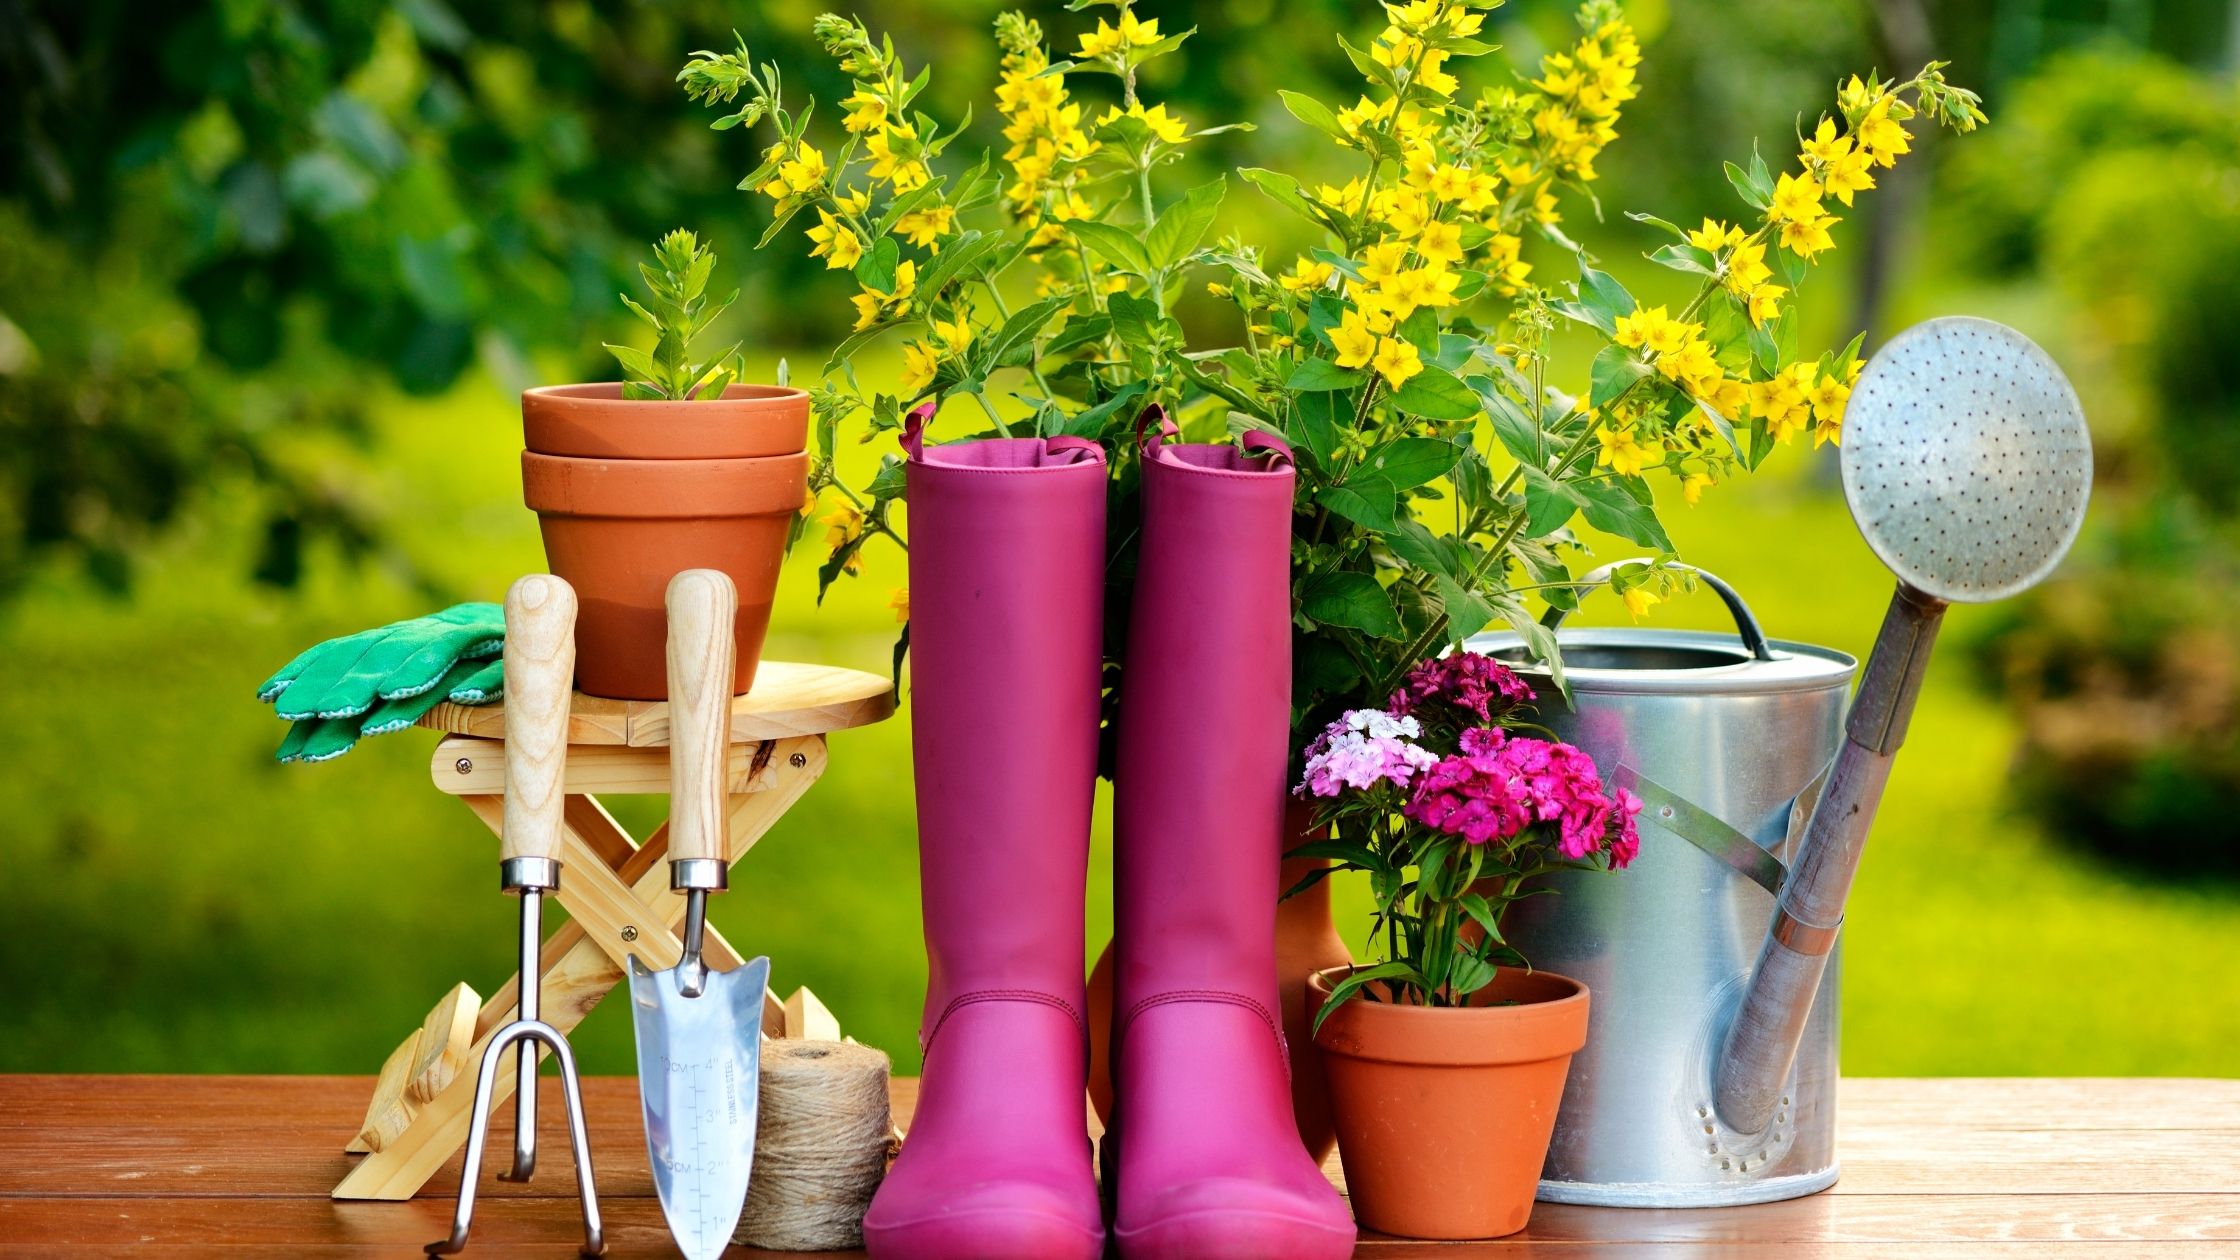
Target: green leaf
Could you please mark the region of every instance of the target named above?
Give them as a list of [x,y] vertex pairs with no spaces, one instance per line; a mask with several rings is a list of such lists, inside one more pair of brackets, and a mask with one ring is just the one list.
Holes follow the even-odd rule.
[[1629,219],[1659,228],[1682,240],[1687,239],[1687,233],[1676,224],[1654,215],[1640,212],[1626,212]]
[[1033,338],[1045,324],[1070,303],[1071,299],[1066,297],[1051,297],[1018,310],[993,334],[973,346],[974,362],[982,368],[977,374],[984,377],[998,366],[1002,366],[1013,350],[1030,345]]
[[1067,223],[1067,229],[1087,246],[1114,265],[1139,276],[1149,277],[1155,268],[1143,244],[1133,232],[1092,220],[1072,220]]
[[1342,426],[1351,421],[1351,401],[1335,391],[1318,391],[1298,395],[1294,402],[1287,434],[1295,446],[1307,452],[1317,465],[1327,468],[1340,446]]
[[1434,365],[1426,364],[1391,396],[1391,404],[1401,412],[1437,420],[1456,421],[1472,419],[1481,412],[1481,404],[1476,394],[1452,373]]
[[1300,362],[1286,381],[1286,389],[1306,393],[1335,390],[1349,390],[1360,385],[1365,378],[1363,371],[1340,368],[1334,361],[1317,358],[1310,358]]
[[1106,337],[1113,330],[1113,322],[1108,314],[1076,314],[1069,318],[1043,347],[1043,354],[1054,356]]
[[1101,437],[1108,420],[1142,395],[1148,387],[1144,381],[1131,381],[1106,400],[1077,414],[1066,422],[1061,431],[1069,435],[1092,438]]
[[1666,244],[1647,255],[1650,260],[1672,270],[1711,277],[1718,275],[1715,259],[1707,252],[1691,244]]
[[1363,466],[1378,473],[1398,490],[1412,489],[1445,474],[1460,457],[1462,448],[1454,442],[1435,438],[1410,436],[1396,439],[1371,450]]
[[1195,250],[1216,217],[1226,192],[1226,178],[1222,177],[1192,189],[1178,202],[1162,212],[1145,237],[1144,247],[1151,265],[1162,271],[1171,269]]
[[1375,473],[1357,473],[1343,483],[1325,487],[1314,495],[1314,501],[1339,516],[1371,530],[1384,531],[1395,527],[1398,502],[1398,490],[1388,481]]
[[1353,140],[1329,108],[1313,98],[1297,92],[1279,89],[1279,95],[1288,111],[1298,120],[1344,144],[1352,145]]
[[1647,484],[1639,476],[1591,480],[1575,483],[1570,487],[1580,498],[1586,521],[1595,528],[1661,552],[1673,551],[1672,543],[1655,516]]
[[899,246],[893,237],[881,236],[859,261],[854,272],[856,279],[865,289],[881,294],[891,295],[896,285],[899,262]]
[[1565,525],[1582,505],[1582,500],[1571,486],[1556,481],[1538,468],[1528,465],[1523,468],[1526,520],[1524,531],[1528,538],[1543,538]]
[[924,267],[917,278],[916,290],[922,297],[930,298],[952,279],[962,274],[966,268],[1000,247],[1003,241],[1000,236],[968,230],[955,239],[945,243],[941,252]]
[[1459,576],[1454,558],[1445,540],[1432,534],[1422,523],[1412,520],[1404,520],[1381,532],[1388,548],[1396,558],[1420,571],[1451,577]]
[[1493,619],[1494,613],[1490,605],[1476,593],[1466,589],[1450,577],[1441,575],[1434,579],[1448,620],[1447,642],[1460,644],[1483,629]]
[[1377,636],[1397,635],[1403,628],[1384,589],[1371,575],[1352,572],[1335,572],[1317,575],[1308,579],[1300,590],[1301,611],[1310,619],[1321,624],[1355,629]]
[[1495,434],[1505,451],[1522,464],[1537,467],[1545,463],[1546,455],[1540,433],[1525,409],[1497,387],[1492,379],[1480,377],[1472,380],[1481,403],[1491,419]]
[[1368,871],[1390,871],[1391,865],[1364,842],[1334,837],[1307,842],[1284,853],[1284,858],[1325,858],[1345,861]]
[[1327,219],[1306,196],[1299,182],[1291,176],[1263,168],[1240,168],[1238,174],[1272,199],[1318,226],[1327,226]]
[[1591,406],[1600,407],[1610,403],[1643,378],[1653,375],[1653,369],[1624,347],[1611,343],[1598,353],[1592,365],[1589,401]]
[[1579,301],[1589,314],[1596,327],[1614,335],[1617,316],[1632,314],[1636,309],[1635,299],[1617,280],[1582,261],[1580,279],[1577,286]]
[[1402,962],[1388,962],[1352,972],[1333,986],[1330,995],[1316,1013],[1311,1032],[1318,1032],[1324,1021],[1340,1006],[1365,985],[1380,980],[1404,979],[1421,988],[1428,987],[1413,966]]
[[1126,293],[1115,293],[1107,299],[1106,310],[1112,322],[1114,333],[1124,345],[1149,345],[1158,341],[1164,319],[1156,303],[1149,299]]

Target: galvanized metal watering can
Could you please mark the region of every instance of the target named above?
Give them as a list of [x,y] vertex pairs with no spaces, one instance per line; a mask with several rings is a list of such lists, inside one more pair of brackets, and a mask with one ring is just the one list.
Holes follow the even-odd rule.
[[[1852,705],[1843,704],[1857,661],[1830,649],[1766,639],[1738,594],[1714,577],[1699,575],[1735,615],[1738,635],[1620,628],[1558,632],[1574,702],[1569,712],[1543,679],[1541,720],[1643,799],[1641,858],[1624,874],[1574,873],[1557,878],[1561,895],[1519,904],[1507,936],[1536,965],[1583,980],[1595,993],[1588,1046],[1574,1061],[1539,1193],[1543,1200],[1625,1206],[1715,1206],[1769,1201],[1811,1193],[1834,1182],[1841,913],[1947,603],[2002,599],[2042,580],[2074,541],[2090,490],[2090,443],[2076,394],[2045,353],[2018,333],[1986,320],[1932,320],[1895,337],[1863,370],[1847,411],[1841,469],[1848,504],[1869,545],[1900,580]],[[1472,645],[1521,660],[1516,636],[1487,635]],[[1590,590],[1608,571],[1580,579]]]

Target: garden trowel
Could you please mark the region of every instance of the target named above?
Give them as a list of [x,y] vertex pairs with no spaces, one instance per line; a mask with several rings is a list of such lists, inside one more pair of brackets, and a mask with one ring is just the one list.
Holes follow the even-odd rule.
[[678,965],[654,972],[633,954],[630,981],[642,1100],[652,1176],[671,1233],[689,1260],[711,1260],[726,1248],[744,1207],[756,1134],[761,1027],[769,960],[758,957],[728,972],[711,971],[702,958],[707,895],[727,886],[727,773],[736,591],[728,577],[712,570],[689,570],[672,579],[667,591],[671,778],[669,837],[672,888],[688,898]]

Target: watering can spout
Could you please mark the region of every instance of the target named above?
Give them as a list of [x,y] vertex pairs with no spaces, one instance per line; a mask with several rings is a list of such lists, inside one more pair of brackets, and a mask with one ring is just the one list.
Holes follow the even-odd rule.
[[2044,578],[2066,552],[2081,525],[2092,476],[2089,437],[2075,391],[2044,352],[2016,331],[1980,318],[1946,318],[1920,324],[1894,338],[1869,362],[1852,393],[1845,421],[1842,468],[1846,500],[1868,544],[1899,580],[1846,723],[1846,738],[1805,830],[1738,1008],[1724,1035],[1712,1088],[1719,1119],[1741,1134],[1761,1133],[1775,1117],[1835,939],[1871,823],[1914,706],[1947,603],[1984,602],[2021,592]]
[[1843,912],[1871,824],[1913,708],[1946,603],[1901,584],[1889,608],[1846,724],[1846,740],[1810,817],[1738,1010],[1725,1036],[1714,1085],[1713,1100],[1722,1121],[1741,1133],[1760,1133],[1774,1117],[1842,921]]

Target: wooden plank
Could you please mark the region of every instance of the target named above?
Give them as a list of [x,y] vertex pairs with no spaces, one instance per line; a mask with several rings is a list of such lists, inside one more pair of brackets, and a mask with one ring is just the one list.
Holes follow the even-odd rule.
[[421,1029],[422,1036],[405,1092],[414,1104],[423,1104],[433,1099],[473,1062],[467,1056],[473,1041],[481,1005],[479,996],[466,982],[455,985],[427,1016]]
[[[1847,1082],[1843,1131],[1846,1162],[1858,1162],[1854,1148],[1928,1143],[1957,1120],[1984,1134],[2065,1132],[2079,1190],[1978,1194],[1953,1189],[1976,1177],[1967,1164],[1943,1165],[1944,1180],[1917,1193],[1833,1193],[1758,1207],[1688,1211],[1599,1209],[1541,1204],[1525,1234],[1485,1243],[1437,1244],[1364,1236],[1355,1256],[1399,1260],[1731,1256],[1746,1260],[1894,1257],[1958,1260],[2240,1256],[2240,1179],[2227,1142],[2240,1130],[2240,1081]],[[369,1078],[141,1077],[0,1077],[0,1252],[85,1260],[143,1248],[169,1256],[404,1256],[446,1230],[457,1159],[434,1191],[410,1203],[328,1202],[325,1189],[349,1162],[322,1136],[352,1122]],[[652,1193],[632,1079],[596,1078],[585,1086],[602,1205],[617,1258],[673,1254]],[[486,1168],[471,1246],[477,1256],[567,1255],[580,1235],[571,1179],[556,1160],[567,1144],[558,1103],[540,1112],[540,1137],[557,1162],[526,1187],[501,1182]],[[2174,1193],[2143,1188],[2124,1165],[2139,1152],[2102,1147],[2095,1116],[2137,1117],[2142,1126],[2113,1132],[2159,1135],[2162,1165],[2196,1164],[2210,1190]],[[893,1082],[895,1115],[905,1121],[915,1105],[915,1080]],[[510,1148],[510,1107],[493,1120],[492,1151]]]
[[364,1153],[377,1151],[406,1130],[417,1112],[417,1101],[409,1097],[409,1089],[426,1035],[426,1029],[414,1029],[391,1053],[379,1073],[365,1117],[357,1135],[345,1148],[347,1152]]
[[[820,734],[872,724],[892,715],[896,703],[892,683],[887,677],[852,669],[765,660],[759,667],[753,691],[733,700],[732,740],[744,742]],[[668,725],[667,702],[615,700],[576,694],[567,731],[572,753],[580,745],[666,746]],[[500,740],[503,734],[502,705],[470,706],[443,703],[421,718],[418,725],[458,735]]]
[[[670,785],[670,763],[666,749],[595,745],[572,747],[565,769],[565,790],[572,795],[604,793],[649,794],[667,793]],[[450,735],[439,742],[430,758],[431,781],[443,793],[461,796],[503,793],[505,757],[502,741]],[[733,743],[727,754],[727,791],[740,792],[759,790],[753,773],[767,762],[761,753],[765,743]]]

